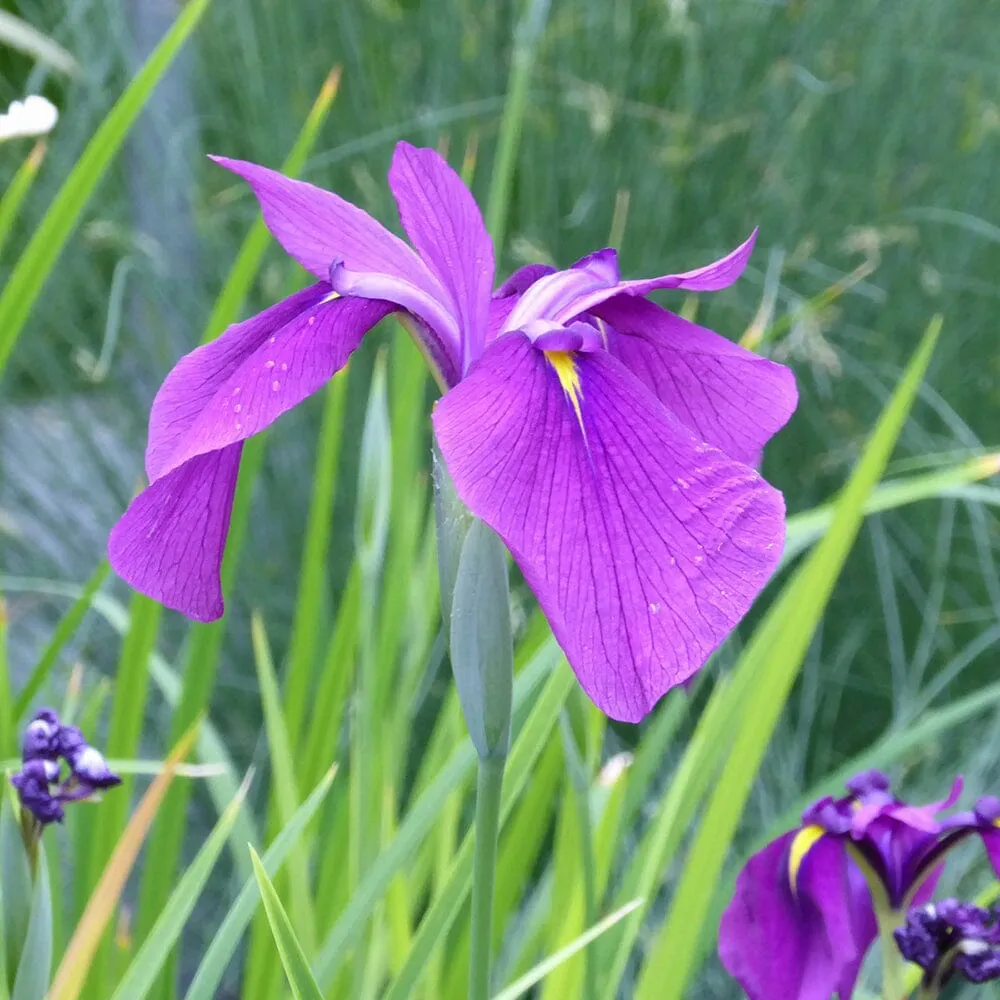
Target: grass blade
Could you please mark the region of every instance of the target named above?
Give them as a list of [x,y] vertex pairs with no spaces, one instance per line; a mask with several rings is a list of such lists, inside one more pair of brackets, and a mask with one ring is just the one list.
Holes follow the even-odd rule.
[[251,846],[250,852],[255,875],[259,886],[267,918],[290,986],[296,1000],[323,1000],[323,996],[309,966],[302,947],[296,937],[276,892],[259,857]]
[[[433,951],[443,941],[471,890],[473,862],[474,831],[468,831],[454,859],[450,875],[447,882],[426,913],[414,938],[412,949],[406,963],[386,993],[384,1000],[404,1000],[412,995],[421,978]],[[575,681],[574,675],[563,662],[555,671],[538,697],[512,748],[505,778],[500,821],[502,828],[531,773],[557,720],[559,712]]]
[[[379,855],[322,944],[316,963],[316,969],[320,982],[327,983],[331,981],[362,932],[366,918],[379,900],[394,877],[412,858],[416,850],[433,827],[453,791],[473,772],[477,758],[470,740],[466,737],[455,749],[449,759],[408,810],[395,838]],[[514,707],[515,714],[534,697],[539,683],[558,661],[559,650],[551,639],[523,669],[515,680]],[[471,849],[468,863],[471,871]],[[508,775],[508,788],[513,784]]]
[[538,42],[544,30],[549,8],[549,0],[528,0],[527,8],[516,28],[509,79],[485,215],[487,228],[493,240],[498,259],[502,254],[505,236],[509,198],[534,61]]
[[0,373],[2,373],[30,313],[91,196],[149,98],[154,88],[206,11],[210,0],[190,0],[100,125],[60,189],[16,264],[0,296]]
[[[170,891],[182,847],[188,789],[181,784],[172,788],[168,803],[153,834],[150,846],[160,863],[145,870],[140,893],[138,924],[140,935],[151,926]],[[192,626],[183,671],[183,686],[175,707],[172,732],[180,733],[198,716],[207,712],[219,660],[226,621]],[[246,235],[204,329],[200,342],[207,343],[238,319],[244,300],[257,276],[271,237],[259,216]],[[251,494],[263,463],[268,435],[262,434],[250,439],[244,446],[222,573],[224,591],[229,590],[235,575],[249,523]],[[294,177],[311,152],[337,92],[340,74],[337,68],[327,78],[281,170]],[[238,870],[248,879],[251,875],[243,845],[257,840],[241,821],[234,827],[233,854]],[[169,968],[153,997],[169,997]]]
[[[0,199],[0,255],[4,248],[20,212],[21,207],[33,184],[46,153],[47,145],[44,140],[40,140],[35,145],[17,172]],[[4,15],[0,10],[0,19]]]
[[[185,1000],[211,1000],[216,995],[227,966],[235,953],[244,932],[251,920],[260,898],[257,880],[252,874],[247,880],[217,931],[204,955],[185,996]],[[272,879],[324,801],[336,774],[336,766],[330,768],[314,790],[274,840],[261,859],[265,871]]]
[[252,772],[249,772],[239,790],[237,796],[225,811],[181,879],[146,939],[135,956],[113,995],[111,1000],[143,1000],[179,937],[207,881],[224,846],[249,790]]
[[15,717],[13,713],[13,700],[10,683],[10,667],[7,636],[8,616],[6,603],[0,595],[0,756],[16,753]]
[[[281,826],[286,826],[292,819],[300,803],[292,747],[282,708],[279,688],[267,638],[261,618],[255,612],[251,625],[254,654],[264,714],[269,759],[273,774],[271,784],[277,803]],[[290,891],[298,930],[310,952],[314,951],[316,931],[308,869],[308,851],[297,845],[292,851],[289,860],[291,879]]]
[[36,1000],[44,996],[49,985],[53,952],[53,903],[46,854],[44,848],[39,853],[27,931],[12,993],[12,1000]]
[[138,806],[116,846],[79,922],[56,973],[48,1000],[77,1000],[104,931],[116,907],[144,840],[174,776],[176,766],[189,754],[197,736],[197,728],[192,728],[174,748],[167,760],[165,770],[154,779]]
[[24,687],[18,695],[14,704],[14,722],[24,718],[34,699],[43,687],[65,646],[75,633],[93,602],[95,596],[109,573],[110,565],[105,558],[98,566],[75,601],[59,620],[37,663]]
[[[960,488],[976,481],[1000,474],[1000,454],[992,453],[968,460],[946,468],[908,477],[883,481],[868,496],[864,509],[866,515],[891,510],[920,500],[963,495]],[[838,502],[834,500],[788,518],[786,544],[782,559],[783,564],[787,563],[830,529]]]
[[5,10],[0,10],[0,41],[30,56],[60,72],[72,76],[79,75],[79,67],[75,59],[65,48],[27,22]]
[[614,911],[526,973],[495,996],[492,1000],[515,1000],[525,994],[535,985],[560,966],[581,951],[616,924],[642,905],[642,900],[637,899]]

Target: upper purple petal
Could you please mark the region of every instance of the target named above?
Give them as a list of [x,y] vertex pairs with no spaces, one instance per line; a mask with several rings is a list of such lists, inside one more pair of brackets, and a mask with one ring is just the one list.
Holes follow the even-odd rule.
[[495,341],[463,381],[438,403],[433,417],[437,438],[461,499],[503,537],[541,604],[583,687],[600,708],[617,719],[640,720],[668,689],[691,676],[737,624],[778,563],[784,539],[783,498],[753,470],[701,442],[615,359],[603,351],[577,355],[579,419],[550,361],[522,335],[512,334]]
[[643,296],[656,289],[677,289],[689,291],[712,291],[721,289],[735,282],[744,270],[756,240],[757,229],[739,248],[719,260],[695,270],[645,279],[622,281],[618,278],[617,258],[613,250],[602,250],[583,258],[569,269],[546,275],[533,282],[523,293],[506,326],[507,330],[518,329],[530,319],[543,318],[565,323],[618,295]]
[[598,306],[594,313],[612,326],[611,351],[658,396],[660,400],[703,439],[735,459],[754,465],[764,444],[785,424],[796,408],[798,394],[792,370],[752,353],[721,336],[641,298],[617,296]]
[[543,319],[561,323],[568,322],[585,310],[577,307],[577,303],[596,297],[596,301],[602,301],[620,285],[616,251],[605,249],[586,256],[567,269],[543,274],[524,289],[505,325],[506,331],[519,330],[532,321]]
[[800,866],[796,894],[789,885],[789,852],[797,830],[774,841],[751,858],[738,877],[734,897],[723,914],[719,932],[719,956],[724,967],[742,986],[750,1000],[828,1000],[836,992],[842,1000],[850,1000],[864,955],[877,933],[868,890],[840,843],[833,837],[822,837],[811,847]]
[[242,443],[193,458],[157,479],[134,499],[123,516],[113,528],[108,543],[108,557],[115,571],[135,589],[197,621],[213,621],[225,612],[219,572],[230,521]]
[[557,269],[551,265],[537,263],[523,266],[508,277],[496,290],[495,297],[499,299],[522,294],[528,288],[542,277],[554,273]]
[[379,272],[434,291],[440,296],[444,293],[440,284],[413,250],[363,210],[333,193],[303,181],[295,180],[259,165],[215,155],[212,160],[247,180],[258,199],[267,226],[286,252],[317,277],[327,278],[332,263],[340,261],[351,270],[363,272]]
[[322,282],[229,329],[222,336],[185,356],[171,371],[153,402],[146,469],[152,481],[197,455],[225,447],[259,432],[320,388],[345,363],[366,332],[393,309],[389,303],[374,300],[337,298],[326,302],[330,287]]
[[460,325],[466,362],[481,353],[485,340],[495,266],[493,246],[478,207],[469,190],[444,159],[431,149],[420,149],[401,141],[396,147],[389,173],[389,184],[397,203],[404,229],[426,264],[449,294]]

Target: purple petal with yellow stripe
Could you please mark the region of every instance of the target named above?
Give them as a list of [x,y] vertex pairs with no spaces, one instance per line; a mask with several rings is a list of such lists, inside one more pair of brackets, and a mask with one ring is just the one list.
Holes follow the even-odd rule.
[[784,500],[752,469],[702,442],[617,360],[604,351],[582,354],[540,351],[521,333],[496,340],[463,381],[440,401],[433,416],[437,439],[461,499],[504,539],[541,604],[583,687],[600,708],[617,719],[640,720],[669,688],[691,677],[743,616],[777,564],[784,541]]
[[[865,953],[875,939],[877,930],[868,890],[840,841],[829,837],[817,837],[802,856],[792,859],[797,835],[793,831],[774,841],[750,859],[737,879],[734,897],[723,915],[719,933],[719,957],[726,970],[740,983],[750,1000],[827,1000],[837,992],[842,1000],[850,1000]],[[794,889],[789,878],[790,861],[795,859],[797,876]]]

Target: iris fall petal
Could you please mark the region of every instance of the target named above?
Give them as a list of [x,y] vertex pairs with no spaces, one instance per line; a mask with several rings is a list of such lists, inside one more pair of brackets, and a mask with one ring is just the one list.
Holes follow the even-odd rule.
[[197,456],[162,476],[136,497],[111,532],[108,545],[109,558],[117,573],[136,589],[200,622],[218,619],[224,611],[220,569],[231,514],[242,444],[235,444],[221,450]]
[[761,449],[794,413],[798,397],[794,376],[790,369],[752,353],[721,336],[641,298],[616,296],[595,309],[595,314],[608,322],[616,333],[611,340],[611,351],[677,416],[707,442],[739,461],[756,466]]
[[779,561],[784,539],[783,499],[753,471],[700,441],[615,359],[602,351],[574,356],[576,391],[570,398],[551,362],[520,333],[496,341],[462,381],[440,401],[433,416],[437,438],[461,499],[503,537],[536,594],[583,687],[600,708],[617,719],[640,720],[669,688],[691,676],[741,619]]

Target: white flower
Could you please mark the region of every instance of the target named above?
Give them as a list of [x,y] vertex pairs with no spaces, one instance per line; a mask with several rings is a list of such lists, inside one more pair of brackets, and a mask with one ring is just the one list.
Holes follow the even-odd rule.
[[33,95],[27,97],[23,102],[17,101],[12,102],[6,114],[0,114],[0,141],[17,138],[45,135],[52,130],[58,119],[58,109],[44,97]]

